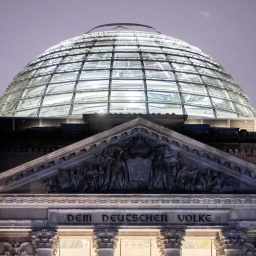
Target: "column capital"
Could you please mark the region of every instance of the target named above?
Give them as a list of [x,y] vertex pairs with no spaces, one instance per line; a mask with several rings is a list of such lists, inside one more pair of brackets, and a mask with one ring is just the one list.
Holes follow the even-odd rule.
[[42,229],[38,230],[33,230],[31,233],[31,240],[32,244],[37,251],[40,249],[52,249],[54,255],[56,254],[59,242],[58,233],[56,230],[46,229]]
[[166,255],[166,250],[173,249],[181,250],[182,243],[184,240],[185,233],[185,229],[163,229],[162,231],[161,229],[157,238],[157,244],[160,250],[161,255]]
[[243,246],[246,240],[246,230],[244,229],[238,229],[234,228],[232,229],[222,229],[220,233],[219,242],[223,249],[241,249]]
[[94,230],[93,235],[93,244],[94,248],[99,249],[104,248],[115,249],[116,247],[117,242],[118,230],[112,229],[100,229],[98,230]]

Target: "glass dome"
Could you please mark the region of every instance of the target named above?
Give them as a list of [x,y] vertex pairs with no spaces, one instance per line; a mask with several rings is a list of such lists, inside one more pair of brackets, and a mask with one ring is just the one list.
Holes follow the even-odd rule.
[[50,48],[25,67],[14,79],[0,99],[0,116],[41,117],[82,116],[82,114],[99,113],[158,113],[162,114],[171,113],[202,117],[225,118],[254,117],[254,110],[240,87],[224,69],[209,56],[205,54],[197,48],[182,41],[162,34],[149,26],[123,23],[100,26],[80,36],[64,41],[57,45]]

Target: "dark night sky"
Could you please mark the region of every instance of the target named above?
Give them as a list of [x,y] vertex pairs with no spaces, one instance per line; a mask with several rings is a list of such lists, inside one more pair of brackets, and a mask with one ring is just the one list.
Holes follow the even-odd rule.
[[0,0],[0,95],[18,72],[29,62],[49,47],[69,38],[85,33],[93,27],[106,23],[125,22],[140,23],[152,26],[165,34],[185,41],[192,45],[196,46],[211,56],[229,72],[240,85],[251,100],[252,104],[256,109],[255,83],[256,79],[256,0],[125,0]]

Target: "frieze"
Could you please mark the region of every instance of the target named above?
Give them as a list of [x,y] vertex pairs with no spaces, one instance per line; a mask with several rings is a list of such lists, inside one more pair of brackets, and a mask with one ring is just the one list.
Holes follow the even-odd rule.
[[50,225],[54,226],[59,225],[85,225],[89,226],[98,225],[119,225],[117,226],[124,225],[132,226],[141,225],[152,225],[154,226],[174,224],[181,225],[197,225],[201,226],[214,225],[221,225],[229,223],[229,212],[221,210],[218,211],[214,210],[197,211],[193,210],[188,211],[180,210],[182,211],[175,210],[161,211],[147,210],[141,211],[143,210],[128,211],[130,210],[107,210],[101,211],[78,209],[72,210],[51,209],[49,212],[49,221]]
[[45,181],[47,186],[47,193],[62,193],[87,192],[91,193],[106,192],[110,193],[117,192],[137,192],[146,193],[150,192],[157,193],[174,193],[191,192],[224,193],[235,192],[235,189],[239,188],[239,180],[234,178],[214,169],[205,167],[199,163],[194,162],[187,158],[185,153],[175,150],[171,146],[160,143],[156,140],[139,135],[125,139],[118,143],[107,146],[103,151],[95,153],[90,160],[72,168],[58,170],[58,174],[51,178]]

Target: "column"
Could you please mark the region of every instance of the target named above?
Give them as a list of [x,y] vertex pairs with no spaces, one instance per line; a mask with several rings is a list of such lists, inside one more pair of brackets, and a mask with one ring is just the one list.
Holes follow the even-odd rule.
[[118,238],[117,239],[118,234],[118,230],[110,229],[102,229],[100,230],[95,230],[93,234],[93,246],[96,250],[97,256],[114,256],[114,252]]
[[161,256],[180,256],[181,254],[181,249],[183,240],[184,242],[185,230],[183,229],[171,229],[169,230],[161,230],[157,238],[157,244],[160,250]]
[[218,245],[217,247],[219,255],[232,256],[241,256],[242,254],[242,249],[245,243],[246,235],[246,234],[245,230],[235,229],[224,229],[220,231],[220,236],[218,239]]
[[59,242],[58,235],[58,234],[56,230],[42,229],[40,230],[35,230],[31,232],[31,241],[36,251],[36,255],[39,256],[55,256],[57,252]]

